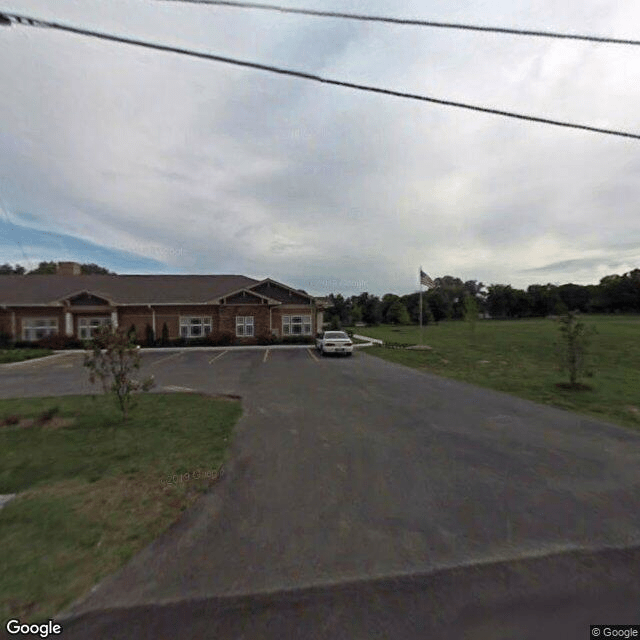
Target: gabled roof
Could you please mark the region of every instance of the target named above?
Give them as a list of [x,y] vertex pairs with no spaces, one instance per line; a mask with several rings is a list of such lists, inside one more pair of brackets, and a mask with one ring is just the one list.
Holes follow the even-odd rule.
[[265,279],[255,283],[249,288],[255,291],[262,290],[263,294],[282,303],[290,302],[292,298],[294,299],[307,299],[310,303],[315,298],[302,290],[295,289],[284,284],[276,281],[270,278]]
[[276,304],[280,303],[276,300],[267,296],[261,294],[253,290],[249,287],[245,286],[235,290],[227,292],[207,302],[215,303],[219,303],[222,299],[226,299],[236,295],[244,292],[248,293],[252,296],[254,296],[266,301],[267,303],[272,304]]
[[86,292],[112,300],[114,304],[176,304],[205,303],[230,292],[257,285],[260,281],[241,275],[78,275],[74,276],[52,275],[0,275],[0,305],[59,305],[64,300],[80,292]]

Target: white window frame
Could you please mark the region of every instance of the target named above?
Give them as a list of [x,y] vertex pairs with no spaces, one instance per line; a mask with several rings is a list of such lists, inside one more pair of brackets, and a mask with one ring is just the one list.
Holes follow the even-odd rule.
[[22,339],[25,341],[36,341],[58,333],[58,319],[49,317],[29,317],[22,319]]
[[282,336],[307,336],[312,334],[312,315],[304,314],[290,315],[282,315]]
[[[202,338],[208,336],[212,330],[212,316],[180,316],[180,337],[189,339],[196,338]],[[194,333],[193,329],[197,327],[201,330],[199,333]]]
[[255,333],[254,328],[254,316],[236,316],[236,337],[254,337]]
[[83,316],[78,316],[78,338],[82,340],[88,340],[92,339],[94,333],[98,328],[111,325],[111,316],[97,316],[93,317]]

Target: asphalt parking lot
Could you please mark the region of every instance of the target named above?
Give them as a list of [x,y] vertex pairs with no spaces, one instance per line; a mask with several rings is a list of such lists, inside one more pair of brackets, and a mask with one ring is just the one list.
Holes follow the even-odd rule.
[[[141,375],[155,374],[159,390],[191,390],[242,396],[244,414],[238,423],[226,476],[182,520],[65,614],[65,637],[126,638],[135,623],[137,637],[241,637],[368,638],[451,637],[453,628],[473,638],[583,638],[589,633],[589,623],[640,623],[640,588],[637,579],[640,556],[640,436],[629,430],[492,391],[423,373],[358,352],[351,358],[320,358],[313,350],[295,350],[144,353]],[[89,389],[79,356],[69,354],[47,362],[0,368],[0,388],[3,396],[78,393]]]
[[[348,361],[361,356],[359,352],[350,358],[339,356],[321,356],[313,348],[271,349],[256,350],[203,350],[189,349],[170,351],[142,350],[141,355],[141,368],[138,375],[141,379],[153,374],[156,380],[155,392],[192,390],[201,392],[240,395],[251,389],[252,382],[260,376],[281,375],[292,368],[303,371],[315,366],[327,367],[348,366]],[[0,365],[0,397],[22,397],[101,392],[99,385],[89,385],[87,371],[82,365],[84,355],[77,353],[60,353],[50,357],[8,365]]]

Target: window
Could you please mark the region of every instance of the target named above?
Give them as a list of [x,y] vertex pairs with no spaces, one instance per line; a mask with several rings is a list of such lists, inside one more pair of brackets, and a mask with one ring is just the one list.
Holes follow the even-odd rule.
[[284,315],[282,321],[283,326],[282,330],[283,336],[292,335],[311,335],[312,330],[311,315],[302,315],[292,316]]
[[184,338],[194,338],[206,336],[210,334],[212,329],[212,322],[211,317],[192,317],[180,316],[180,335]]
[[28,341],[33,341],[42,339],[48,336],[56,334],[58,331],[58,321],[54,318],[24,318],[22,323],[23,331],[23,340]]
[[83,340],[88,340],[92,338],[95,330],[103,326],[111,325],[111,321],[110,317],[78,317],[78,337]]
[[254,336],[254,316],[236,316],[236,336],[243,336],[247,337]]

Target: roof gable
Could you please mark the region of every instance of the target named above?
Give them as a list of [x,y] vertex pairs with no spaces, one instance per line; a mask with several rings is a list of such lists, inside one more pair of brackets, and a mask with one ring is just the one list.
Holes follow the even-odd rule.
[[274,299],[284,304],[309,304],[313,302],[313,297],[301,291],[292,288],[268,278],[250,287],[250,290],[254,291],[266,296]]
[[268,298],[250,291],[244,289],[228,296],[224,296],[221,301],[225,304],[264,304],[268,302]]
[[111,301],[107,298],[96,295],[88,291],[83,291],[75,295],[69,296],[67,299],[71,306],[91,306],[112,305]]

